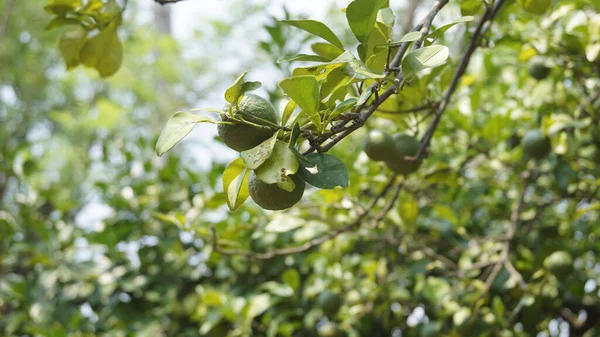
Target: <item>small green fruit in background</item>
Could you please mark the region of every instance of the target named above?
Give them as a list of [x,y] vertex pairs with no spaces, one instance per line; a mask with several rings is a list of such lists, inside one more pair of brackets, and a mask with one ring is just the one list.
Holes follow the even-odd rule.
[[289,192],[278,187],[277,184],[268,184],[262,181],[252,172],[249,177],[249,192],[252,199],[262,208],[268,210],[281,210],[289,208],[296,204],[302,197],[305,189],[305,181],[295,175],[290,176],[297,187],[291,192]]
[[326,290],[318,295],[316,302],[316,306],[322,309],[325,314],[329,316],[334,315],[338,311],[342,304],[342,299],[340,295],[330,290]]
[[529,157],[539,159],[546,157],[551,151],[551,146],[550,139],[544,135],[540,130],[530,130],[525,133],[522,139],[523,150],[525,154]]
[[541,59],[533,59],[529,64],[528,71],[530,75],[531,76],[537,80],[542,80],[546,78],[547,78],[550,73],[551,69],[545,65],[545,62]]
[[556,251],[550,255],[544,260],[543,264],[546,269],[554,275],[559,277],[563,277],[568,275],[572,272],[573,268],[573,260],[570,254],[564,251]]
[[387,133],[383,131],[379,130],[373,130],[368,133],[365,143],[364,147],[364,151],[371,160],[376,161],[384,161],[392,158],[395,148],[395,144],[393,138]]
[[[232,149],[241,152],[255,147],[272,136],[274,132],[272,129],[262,128],[251,125],[240,123],[234,124],[218,124],[218,134],[226,145]],[[267,125],[262,120],[277,124],[278,122],[278,116],[272,104],[267,100],[259,96],[252,94],[245,94],[239,103],[239,110],[234,109],[234,115],[259,125]],[[232,122],[232,120],[225,114],[221,114],[220,121]]]
[[385,161],[385,162],[389,169],[399,174],[407,175],[414,172],[418,169],[422,162],[421,160],[417,161],[412,161],[404,158],[407,157],[411,157],[415,156],[421,147],[421,143],[414,137],[400,133],[394,135],[393,138],[395,145],[395,149],[392,158]]

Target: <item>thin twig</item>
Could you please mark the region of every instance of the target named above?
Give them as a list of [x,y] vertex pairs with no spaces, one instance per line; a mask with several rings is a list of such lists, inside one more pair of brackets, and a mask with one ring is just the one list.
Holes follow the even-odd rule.
[[488,7],[484,15],[481,19],[472,37],[468,48],[461,60],[458,68],[452,79],[451,83],[444,96],[440,102],[436,112],[434,118],[426,131],[422,141],[422,145],[418,152],[413,159],[415,162],[421,160],[427,151],[433,136],[441,119],[443,113],[450,102],[451,98],[455,91],[470,62],[471,57],[478,46],[480,36],[482,35],[484,26],[488,21],[492,21],[499,9],[506,0],[498,0],[494,8]]
[[[273,250],[263,253],[254,252],[249,250],[241,249],[226,249],[221,247],[218,242],[218,234],[214,226],[211,226],[212,241],[213,249],[216,252],[225,255],[237,255],[246,256],[251,259],[260,260],[267,260],[279,256],[295,254],[307,251],[332,239],[345,232],[350,231],[363,224],[363,220],[367,218],[380,199],[385,197],[398,178],[395,173],[376,197],[372,199],[369,203],[353,222],[332,231],[326,234],[306,242],[302,245]],[[393,197],[384,210],[388,211],[396,200],[403,182],[397,184]],[[380,221],[381,212],[375,219],[375,221]]]
[[[353,120],[350,125],[346,125],[351,121],[342,121],[335,126],[336,130],[332,130],[332,135],[325,136],[321,135],[314,139],[308,139],[311,145],[309,149],[303,153],[305,155],[315,151],[322,152],[326,152],[340,141],[365,124],[368,119],[378,108],[382,103],[394,94],[398,92],[404,84],[401,73],[398,68],[411,43],[407,42],[399,46],[398,50],[384,73],[386,78],[396,71],[400,72],[398,73],[397,80],[375,99],[367,107],[367,102],[375,92],[373,90],[378,89],[379,83],[375,82],[368,89],[371,93],[365,102],[355,107],[352,112],[360,113],[360,116]],[[429,13],[412,31],[417,31],[428,30],[433,20],[439,12],[450,0],[437,0],[433,5]],[[326,145],[321,146],[324,142],[330,140]]]

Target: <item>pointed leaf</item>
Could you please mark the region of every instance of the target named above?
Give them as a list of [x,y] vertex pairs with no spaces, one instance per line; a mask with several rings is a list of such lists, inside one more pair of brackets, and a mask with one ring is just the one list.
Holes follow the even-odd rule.
[[246,77],[247,71],[243,73],[242,73],[234,82],[225,92],[224,97],[226,101],[233,105],[236,105],[239,99],[243,94],[244,79],[245,75]]
[[338,186],[343,188],[347,188],[349,178],[348,171],[344,163],[340,160],[332,155],[316,153],[313,153],[306,156],[306,159],[312,164],[302,164],[302,165],[298,172],[298,176],[299,176],[308,183],[316,187],[323,189],[332,189]]
[[308,114],[310,120],[319,128],[321,124],[319,115],[318,114],[318,109],[320,104],[319,95],[319,86],[315,76],[306,75],[304,76],[297,76],[285,79],[279,83],[280,88],[294,101],[295,101],[300,108]]
[[397,47],[403,44],[403,43],[412,42],[417,40],[423,35],[419,32],[410,32],[406,34],[399,40],[394,42],[382,44],[378,44],[374,47],[374,51],[377,52],[386,48],[390,48]]
[[168,151],[175,145],[191,132],[196,123],[205,122],[212,123],[214,124],[215,122],[206,117],[184,112],[177,112],[168,120],[159,137],[156,146],[156,152],[158,156],[161,156]]
[[241,158],[237,158],[229,164],[223,173],[222,179],[223,189],[226,194],[228,207],[233,211],[237,210],[245,201],[249,195],[248,182],[250,170],[249,171]]
[[62,56],[65,60],[67,70],[75,67],[80,64],[80,52],[85,42],[86,37],[87,33],[82,27],[78,27],[62,34],[59,40],[59,49]]
[[378,12],[384,4],[386,0],[355,0],[349,4],[346,10],[346,16],[350,27],[357,40],[362,43],[366,42],[376,22]]
[[282,182],[288,182],[289,176],[297,172],[300,164],[299,160],[293,151],[289,148],[287,143],[280,141],[276,141],[272,154],[262,165],[255,170],[256,176],[262,181],[268,184],[272,184]]
[[282,20],[281,22],[304,30],[329,42],[343,50],[343,45],[339,39],[331,29],[321,22],[313,20]]
[[551,4],[551,0],[517,0],[517,2],[522,8],[531,13],[538,14],[542,14],[549,8]]
[[429,68],[438,66],[444,63],[448,59],[449,53],[448,47],[440,45],[436,45],[434,46],[424,47],[407,54],[402,63],[402,70],[405,78],[408,78],[422,70]]
[[440,37],[449,29],[455,25],[460,24],[458,23],[468,22],[472,21],[475,18],[472,16],[464,16],[456,20],[437,29],[428,35],[427,37],[431,39],[436,39]]
[[362,61],[358,60],[354,60],[349,62],[348,62],[344,70],[349,76],[353,77],[358,80],[373,79],[384,79],[386,75],[377,73],[367,67]]
[[341,55],[345,51],[334,45],[327,43],[323,43],[319,42],[311,45],[311,48],[313,52],[322,57],[327,58],[329,62],[330,61],[336,58]]
[[80,57],[81,63],[88,67],[92,67],[97,69],[101,77],[107,77],[113,75],[121,66],[123,58],[123,49],[122,44],[117,35],[116,26],[110,26],[86,41],[80,51]]
[[256,169],[266,161],[271,155],[274,147],[277,140],[277,133],[274,133],[273,136],[263,142],[257,146],[248,150],[241,152],[241,157],[244,162],[249,169]]
[[278,60],[277,63],[282,63],[298,61],[311,62],[328,62],[332,60],[318,55],[300,54],[294,56],[281,59]]

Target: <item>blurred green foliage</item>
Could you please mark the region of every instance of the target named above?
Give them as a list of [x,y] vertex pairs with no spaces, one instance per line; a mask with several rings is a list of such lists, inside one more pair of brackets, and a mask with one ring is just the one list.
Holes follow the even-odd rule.
[[[552,1],[549,9],[539,17],[523,10],[516,1],[508,1],[488,31],[434,137],[430,155],[418,172],[406,179],[397,202],[382,221],[365,223],[308,251],[263,261],[213,252],[211,226],[218,232],[220,246],[262,252],[299,245],[354,221],[358,213],[391,178],[384,164],[369,161],[358,145],[372,128],[421,135],[426,127],[423,111],[403,113],[437,100],[445,90],[471,34],[469,29],[455,27],[439,39],[452,49],[449,63],[421,74],[384,104],[365,126],[329,151],[349,167],[348,189],[308,190],[302,201],[287,212],[267,213],[249,203],[229,213],[220,180],[226,165],[216,158],[204,171],[186,154],[191,148],[219,144],[191,144],[158,159],[153,148],[167,116],[179,108],[195,106],[209,88],[234,81],[219,71],[219,56],[206,63],[207,55],[182,58],[185,47],[147,25],[135,22],[136,2],[130,3],[118,32],[124,44],[123,63],[110,78],[100,79],[96,71],[81,67],[66,73],[76,60],[61,47],[72,25],[45,31],[44,23],[51,22],[43,1],[0,1],[0,286],[0,336],[411,336],[529,336],[566,334],[589,337],[600,335],[600,177],[600,7],[595,1]],[[298,52],[297,30],[273,21],[266,28],[265,40],[255,47],[287,76],[290,69],[274,61]],[[551,138],[552,154],[542,160],[526,161],[519,140],[530,129],[540,129]],[[567,251],[574,259],[572,272],[560,278],[546,270],[543,261],[555,251]],[[511,219],[517,224],[508,258],[518,275],[503,265],[493,283],[485,285],[502,251]],[[528,75],[528,60],[540,55],[552,72],[540,82]],[[446,9],[478,17],[485,9],[472,1],[464,0],[450,3]],[[224,39],[229,29],[216,21],[213,41]],[[71,0],[57,1],[52,11],[58,18]],[[268,87],[271,100],[282,99],[282,91]],[[516,219],[511,218],[522,194],[524,201]],[[97,62],[80,61],[104,73]]]

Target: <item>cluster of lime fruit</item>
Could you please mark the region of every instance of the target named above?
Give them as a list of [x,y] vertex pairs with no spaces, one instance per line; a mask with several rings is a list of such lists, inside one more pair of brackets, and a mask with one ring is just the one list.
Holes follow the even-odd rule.
[[398,174],[407,175],[417,171],[422,161],[420,160],[414,160],[414,156],[416,156],[421,146],[421,144],[415,137],[401,133],[394,134],[393,136],[381,130],[373,130],[368,133],[364,147],[364,151],[371,160],[376,161],[383,161],[389,169]]
[[[401,133],[398,133],[392,136],[385,132],[377,129],[369,132],[366,139],[363,150],[372,161],[383,161],[389,169],[398,174],[407,175],[417,171],[423,160],[414,160],[422,144],[415,137]],[[522,139],[523,152],[528,158],[541,159],[549,155],[551,151],[551,146],[550,139],[539,130],[535,129],[526,132]]]
[[[218,124],[218,134],[228,147],[239,152],[245,151],[254,148],[273,136],[275,129],[268,125],[278,125],[278,116],[272,104],[267,100],[257,95],[246,93],[234,109],[232,119],[226,113],[220,114],[220,120],[226,123]],[[251,198],[261,207],[268,210],[280,210],[290,208],[302,198],[306,186],[305,181],[295,175],[290,176],[296,187],[290,192],[280,188],[275,184],[268,184],[262,181],[252,172],[249,177],[248,185]],[[252,123],[241,123],[236,120],[245,120]],[[229,104],[224,110],[229,110]]]

